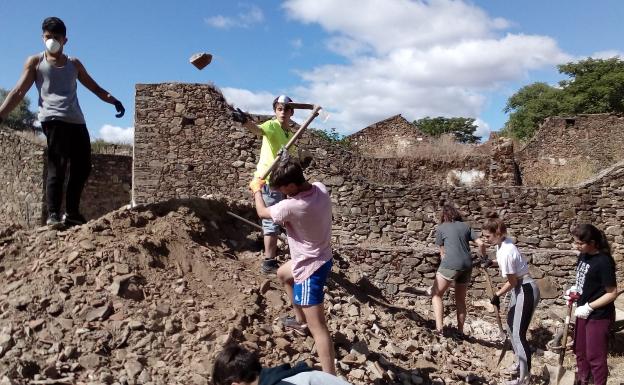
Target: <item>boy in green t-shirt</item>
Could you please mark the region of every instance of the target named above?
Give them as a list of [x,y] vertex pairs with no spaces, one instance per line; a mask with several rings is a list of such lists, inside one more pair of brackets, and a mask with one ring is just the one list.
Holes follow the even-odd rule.
[[[294,113],[294,109],[287,104],[292,102],[291,98],[285,95],[281,95],[273,100],[273,109],[276,117],[259,125],[257,125],[252,121],[238,115],[235,120],[242,120],[242,124],[252,132],[262,137],[262,143],[259,160],[254,175],[254,179],[259,178],[268,170],[281,148],[285,146],[294,133],[290,131],[290,120]],[[264,238],[265,258],[262,264],[262,272],[266,274],[277,272],[278,264],[276,259],[277,247],[277,236],[281,231],[281,227],[269,219],[262,219],[262,225]],[[264,201],[267,206],[271,206],[284,199],[284,196],[278,191],[272,191],[266,183],[262,189],[262,196]]]

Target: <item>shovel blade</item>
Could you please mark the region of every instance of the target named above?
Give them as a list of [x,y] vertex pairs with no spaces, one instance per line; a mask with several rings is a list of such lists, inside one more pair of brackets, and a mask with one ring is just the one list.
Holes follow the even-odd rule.
[[545,365],[543,369],[543,375],[549,379],[549,385],[574,385],[575,375],[573,371],[566,370],[563,366],[555,366]]

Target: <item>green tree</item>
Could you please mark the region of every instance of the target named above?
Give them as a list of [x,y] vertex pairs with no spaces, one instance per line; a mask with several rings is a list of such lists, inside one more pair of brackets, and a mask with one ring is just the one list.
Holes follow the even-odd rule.
[[523,140],[531,138],[545,118],[552,116],[574,114],[593,113],[624,112],[624,62],[617,57],[609,59],[596,59],[590,58],[573,63],[569,63],[557,66],[559,71],[570,78],[559,82],[559,87],[553,87],[543,83],[534,83],[522,88],[509,98],[504,111],[510,115],[502,131],[503,135]]
[[604,60],[591,58],[574,63],[570,63],[558,66],[559,72],[568,75],[571,79],[559,82],[570,100],[573,113],[591,113],[624,112],[624,61],[615,57]]
[[532,137],[534,133],[545,118],[572,111],[569,103],[563,90],[550,86],[546,83],[538,82],[524,87],[509,98],[504,111],[510,114],[509,119],[505,124],[502,134],[506,136],[522,140]]
[[477,143],[480,139],[480,137],[474,135],[474,133],[478,127],[475,124],[475,119],[471,118],[455,117],[451,118],[439,117],[432,118],[430,117],[426,117],[415,121],[412,124],[414,125],[424,133],[436,137],[445,134],[452,134],[458,142],[465,143]]
[[[41,130],[33,125],[36,119],[36,114],[29,110],[30,102],[29,97],[24,97],[24,98],[13,111],[9,114],[7,119],[2,123],[14,129],[19,130],[32,129]],[[9,91],[0,88],[0,105],[7,96]]]

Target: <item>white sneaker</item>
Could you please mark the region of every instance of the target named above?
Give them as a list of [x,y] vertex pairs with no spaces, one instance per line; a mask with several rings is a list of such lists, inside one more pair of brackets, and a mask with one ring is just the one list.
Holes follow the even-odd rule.
[[529,383],[529,379],[530,378],[526,377],[522,379],[518,378],[513,380],[507,381],[504,382],[505,385],[528,385]]
[[519,363],[514,362],[509,366],[507,368],[501,369],[500,373],[507,375],[515,375],[519,374],[520,366],[519,368]]

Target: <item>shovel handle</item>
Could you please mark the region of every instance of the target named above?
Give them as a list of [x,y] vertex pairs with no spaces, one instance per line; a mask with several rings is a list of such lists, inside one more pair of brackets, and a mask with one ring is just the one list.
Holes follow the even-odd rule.
[[568,305],[568,309],[566,317],[564,323],[563,335],[562,340],[561,351],[559,357],[559,366],[561,367],[563,364],[566,348],[567,350],[567,340],[569,328],[569,323],[571,318],[572,310],[572,303],[571,301]]
[[[482,267],[481,270],[485,277],[487,285],[491,295],[493,296],[495,292],[493,286],[490,275],[489,274],[486,269]],[[502,325],[501,317],[499,312],[499,308],[497,306],[496,308],[496,312],[495,312],[497,324],[501,335],[506,335]]]

